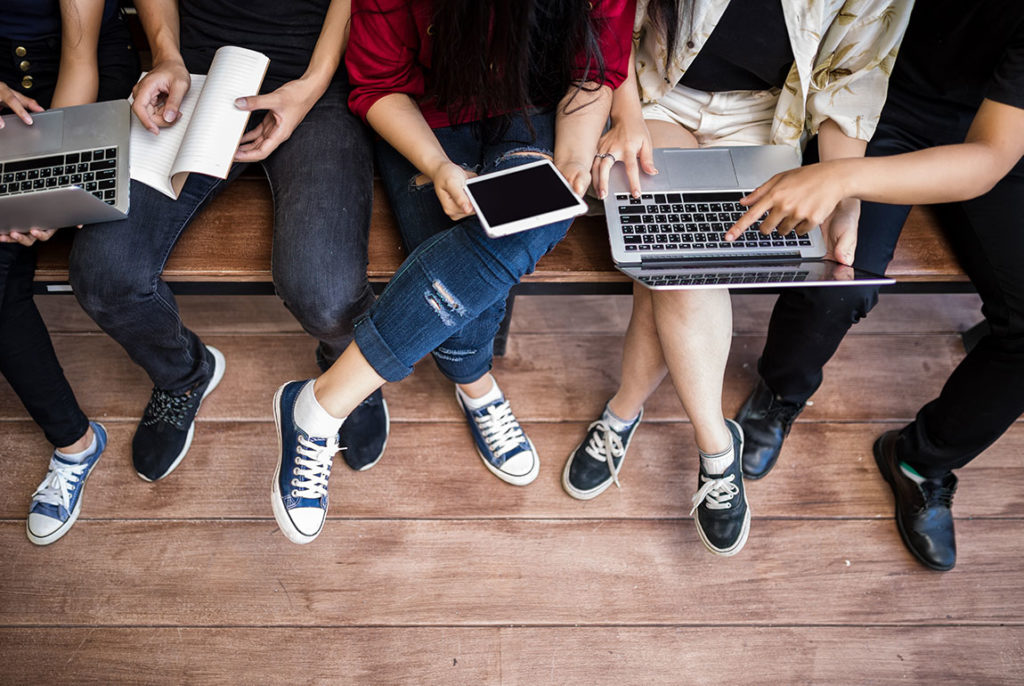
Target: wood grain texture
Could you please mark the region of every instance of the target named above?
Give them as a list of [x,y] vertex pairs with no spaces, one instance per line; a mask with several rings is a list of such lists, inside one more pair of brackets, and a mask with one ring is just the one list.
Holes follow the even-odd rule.
[[[266,182],[259,178],[243,177],[230,184],[198,217],[184,233],[166,265],[164,276],[171,281],[223,280],[269,282],[272,229],[272,204]],[[602,217],[583,217],[575,222],[566,239],[541,260],[536,271],[523,280],[534,282],[624,282],[629,279],[614,269],[610,256],[606,228]],[[894,279],[915,281],[966,281],[929,209],[915,208],[908,219],[888,273]],[[396,224],[379,181],[376,181],[370,234],[368,275],[375,280],[388,280],[404,258]],[[41,248],[36,279],[61,282],[67,278],[67,258],[72,232],[63,232]]]
[[[825,381],[800,421],[845,420],[849,421],[908,420],[941,389],[942,384],[964,354],[959,336],[878,335],[848,337],[825,370]],[[553,334],[523,334],[511,337],[507,357],[495,360],[494,372],[522,421],[592,421],[618,386],[622,335],[594,335],[575,337]],[[200,416],[204,420],[271,420],[271,397],[278,386],[289,380],[313,377],[319,373],[314,361],[315,342],[307,335],[208,336],[203,341],[219,348],[227,358],[226,374],[220,387],[205,401]],[[139,418],[151,391],[151,382],[118,345],[104,335],[54,335],[54,345],[83,408],[97,419]],[[460,417],[450,383],[442,377],[431,359],[421,360],[412,376],[384,388],[396,419],[415,421],[453,420]],[[756,362],[764,344],[761,336],[735,336],[725,376],[723,406],[729,415],[739,407],[756,381]],[[678,421],[685,416],[670,384],[666,382],[647,400],[646,421]],[[0,419],[21,419],[27,415],[5,381],[0,384]],[[97,371],[103,370],[103,383],[95,383]]]
[[[735,647],[730,653],[729,683],[743,686],[776,683],[792,686],[856,683],[884,686],[900,684],[1012,684],[1024,668],[1024,631],[1019,627],[794,627],[750,628],[622,627],[322,628],[138,628],[0,629],[0,641],[5,647],[6,675],[0,676],[1,683],[133,683],[137,684],[276,683],[292,681],[301,673],[303,683],[390,684],[415,683],[590,686],[631,684],[712,686],[723,683],[723,644]],[[283,661],[273,647],[281,645],[302,646]],[[53,645],[69,646],[60,660],[53,660]]]
[[[892,521],[755,521],[745,550],[734,558],[720,558],[704,550],[691,520],[504,521],[458,520],[346,520],[329,522],[315,543],[300,547],[287,541],[272,521],[86,521],[54,546],[41,549],[26,543],[23,522],[0,522],[0,548],[8,552],[0,562],[0,626],[49,626],[55,616],[66,625],[133,626],[256,626],[642,624],[646,625],[767,624],[1022,624],[1024,593],[1018,573],[1024,561],[1024,520],[959,521],[958,567],[942,575],[923,568],[903,546]],[[73,594],[39,582],[51,575],[56,554],[63,568],[77,570]]]
[[[479,459],[463,422],[414,423],[394,422],[385,457],[371,471],[351,472],[338,456],[331,482],[331,518],[591,518],[687,518],[696,479],[696,461],[691,427],[684,423],[663,423],[640,427],[621,472],[622,489],[613,488],[592,501],[576,501],[563,492],[560,479],[565,459],[585,434],[586,424],[578,422],[542,423],[525,425],[541,456],[541,472],[536,482],[525,488],[510,487],[489,474]],[[172,475],[158,483],[142,482],[131,467],[130,448],[135,422],[107,423],[111,443],[89,482],[80,521],[95,519],[208,519],[271,518],[268,495],[276,458],[276,435],[272,422],[201,422],[191,452]],[[745,485],[756,518],[889,518],[892,514],[892,499],[873,462],[870,448],[877,434],[898,424],[799,423],[785,444],[783,456],[769,478]],[[1024,517],[1024,424],[1016,426],[960,473],[961,481],[954,508],[957,518]],[[20,456],[9,460],[0,478],[0,519],[24,519],[31,494],[44,476],[50,448],[34,424],[26,421],[0,424],[0,455]]]
[[[572,335],[587,333],[615,334],[623,332],[628,324],[632,301],[629,295],[584,296],[524,295],[515,299],[512,333],[558,333]],[[867,318],[851,329],[849,335],[881,333],[943,333],[964,331],[981,320],[979,296],[972,294],[885,294]],[[268,295],[232,296],[184,295],[176,298],[186,326],[203,335],[222,333],[300,333],[302,328],[277,297]],[[73,296],[36,297],[36,303],[51,333],[99,332],[99,327],[81,310]],[[733,296],[733,327],[736,334],[765,335],[776,296],[768,294],[742,294]]]

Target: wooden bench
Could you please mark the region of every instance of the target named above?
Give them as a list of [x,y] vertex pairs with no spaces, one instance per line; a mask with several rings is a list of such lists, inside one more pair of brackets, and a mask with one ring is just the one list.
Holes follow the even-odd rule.
[[[186,230],[167,263],[164,276],[177,294],[273,294],[270,266],[272,225],[272,207],[268,186],[262,177],[244,176],[230,185]],[[513,294],[624,294],[630,292],[632,282],[612,265],[603,218],[585,216],[575,222],[566,239],[540,261],[536,270],[514,289]],[[972,286],[955,259],[929,208],[915,207],[909,216],[888,273],[897,283],[884,289],[890,292],[971,292]],[[368,276],[380,291],[406,256],[384,192],[377,182],[369,245]],[[73,232],[63,231],[41,247],[36,275],[37,293],[68,292],[68,253]],[[511,306],[495,348],[499,355],[503,352]]]

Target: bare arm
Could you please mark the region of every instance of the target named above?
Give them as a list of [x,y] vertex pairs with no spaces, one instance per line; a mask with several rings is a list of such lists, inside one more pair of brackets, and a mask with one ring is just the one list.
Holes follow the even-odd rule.
[[612,89],[604,84],[597,88],[596,82],[585,83],[582,89],[572,88],[559,104],[556,114],[554,162],[578,195],[582,195],[590,185],[598,143],[612,104]]
[[133,90],[134,101],[132,109],[141,122],[156,135],[160,128],[173,124],[180,115],[179,107],[190,86],[190,78],[180,52],[179,42],[180,30],[177,0],[136,0],[135,4],[153,55],[153,67]]
[[64,107],[95,102],[98,93],[99,81],[97,50],[104,8],[104,0],[60,0],[62,42],[58,77],[52,102],[52,107]]
[[473,214],[473,208],[465,192],[465,180],[473,175],[451,162],[414,101],[407,94],[393,93],[378,99],[367,112],[367,121],[374,130],[430,180],[434,183],[436,193],[446,214],[454,220]]
[[234,160],[250,162],[264,159],[289,137],[326,90],[338,68],[348,40],[349,20],[351,13],[351,0],[332,0],[307,68],[300,78],[285,84],[271,93],[237,99],[236,106],[240,109],[251,111],[267,110],[268,114],[260,124],[245,134],[241,140]]
[[745,229],[767,210],[790,218],[813,222],[828,216],[846,197],[891,204],[922,204],[961,201],[984,194],[1003,178],[1024,155],[1024,109],[985,99],[976,115],[964,143],[930,148],[895,156],[832,160],[776,175],[744,200],[751,208],[728,233],[733,234]]

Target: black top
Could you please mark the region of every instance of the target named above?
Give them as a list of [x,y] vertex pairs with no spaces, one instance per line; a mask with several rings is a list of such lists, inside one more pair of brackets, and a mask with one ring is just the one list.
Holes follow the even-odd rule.
[[[60,11],[59,0],[0,0],[0,38],[15,40],[34,41],[60,36]],[[104,24],[118,12],[117,0],[106,0],[104,8],[103,20]]]
[[[782,87],[794,62],[794,58],[780,0],[732,0],[699,53],[686,71],[680,82],[684,86],[710,92],[737,90],[763,90]],[[691,7],[684,7],[681,11],[693,11]]]
[[[181,0],[179,4],[181,51],[190,73],[207,73],[215,51],[221,46],[234,45],[256,50],[271,58],[261,92],[265,93],[275,89],[284,83],[299,78],[305,72],[321,30],[330,0],[290,0],[283,2],[272,0]],[[344,67],[340,66],[335,78],[343,78]]]
[[1024,109],[1024,3],[1019,0],[927,0],[917,2],[891,78],[890,91],[899,89],[961,105],[973,112],[985,98]]

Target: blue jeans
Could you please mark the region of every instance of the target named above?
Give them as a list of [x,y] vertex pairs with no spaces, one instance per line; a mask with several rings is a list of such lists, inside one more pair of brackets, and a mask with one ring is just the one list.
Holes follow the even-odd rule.
[[[271,187],[274,204],[272,268],[275,290],[306,331],[319,340],[317,360],[322,370],[328,368],[351,341],[354,320],[374,301],[366,276],[367,246],[372,199],[372,150],[363,124],[347,110],[345,87],[334,82],[288,139],[261,163]],[[133,180],[131,187],[131,209],[127,220],[87,226],[76,238],[70,259],[71,283],[82,307],[150,376],[155,386],[173,393],[184,392],[209,376],[202,341],[182,323],[173,294],[160,275],[171,250],[194,216],[248,165],[234,164],[227,180],[191,173],[177,201]]]
[[[378,167],[403,237],[410,254],[366,317],[357,322],[355,339],[363,355],[380,376],[394,383],[411,373],[413,364],[432,351],[440,371],[454,383],[469,383],[485,375],[491,368],[494,336],[504,315],[506,298],[511,287],[533,270],[538,260],[566,235],[570,220],[495,239],[487,237],[475,215],[455,223],[444,214],[431,183],[417,184],[418,171],[388,144],[378,144]],[[486,173],[525,164],[553,153],[554,115],[550,112],[531,115],[529,127],[522,119],[515,119],[506,127],[495,121],[436,129],[435,133],[450,160],[472,171]]]

